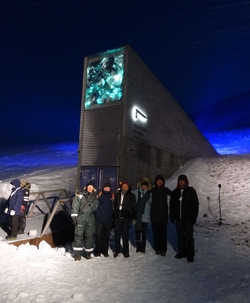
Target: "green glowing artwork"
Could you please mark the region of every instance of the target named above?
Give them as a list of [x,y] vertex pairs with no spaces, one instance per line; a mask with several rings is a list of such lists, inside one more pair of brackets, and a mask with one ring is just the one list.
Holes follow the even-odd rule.
[[87,68],[86,84],[85,103],[85,109],[91,108],[97,105],[101,105],[121,100],[122,96],[122,87],[124,71],[124,53],[123,49],[119,49],[118,51],[116,50],[106,52],[102,56],[95,59],[90,62]]

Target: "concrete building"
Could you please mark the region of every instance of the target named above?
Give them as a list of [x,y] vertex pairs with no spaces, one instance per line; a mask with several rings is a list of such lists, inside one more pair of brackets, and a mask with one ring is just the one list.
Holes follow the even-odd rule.
[[153,181],[157,174],[162,174],[165,178],[170,177],[187,159],[217,155],[214,149],[183,110],[157,78],[129,45],[121,48],[92,55],[85,58],[82,95],[81,121],[79,141],[78,186],[84,186],[89,179],[94,179],[97,187],[101,187],[104,181],[110,180],[115,190],[119,181],[127,179],[135,189],[137,181],[142,177],[148,177]]

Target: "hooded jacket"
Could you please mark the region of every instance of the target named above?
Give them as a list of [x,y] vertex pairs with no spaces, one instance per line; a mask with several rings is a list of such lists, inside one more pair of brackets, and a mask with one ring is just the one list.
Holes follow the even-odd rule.
[[[157,175],[154,181],[154,186],[151,191],[152,195],[151,214],[150,212],[151,222],[154,223],[159,223],[166,224],[168,221],[168,196],[171,196],[172,192],[171,190],[164,186],[165,185],[165,181],[162,175]],[[163,181],[163,185],[159,187],[157,185],[157,180],[161,180]]]
[[[137,189],[132,191],[132,193],[134,193],[136,198],[137,210],[136,228],[140,229],[141,227],[141,222],[144,222],[149,223],[150,221],[150,211],[152,200],[152,195],[150,191],[152,187],[152,183],[151,182],[148,178],[144,177],[145,178],[140,179],[137,184]],[[144,182],[148,184],[148,189],[144,191],[143,192],[141,187]],[[143,196],[142,198],[140,197]]]
[[107,192],[103,190],[105,186],[103,186],[103,188],[101,192],[99,193],[98,198],[98,205],[97,209],[95,213],[95,217],[98,222],[102,224],[107,224],[112,223],[113,217],[113,199],[114,199],[112,191]]
[[188,185],[188,180],[185,175],[181,175],[178,179],[178,181],[180,180],[184,180],[186,181],[186,185],[183,189],[179,188],[179,186],[177,182],[177,187],[173,192],[170,201],[170,219],[173,223],[176,220],[182,220],[189,221],[193,224],[195,224],[199,209],[199,203],[197,194],[194,188],[189,186]]
[[8,212],[9,215],[12,209],[13,210],[15,211],[15,215],[20,215],[21,211],[21,207],[23,199],[23,192],[20,186],[20,180],[18,179],[15,179],[9,183],[14,186],[12,189],[9,201]]
[[73,199],[71,212],[71,216],[73,217],[77,216],[77,223],[79,224],[83,224],[88,221],[93,221],[93,225],[94,225],[95,215],[94,217],[94,212],[96,211],[98,204],[97,192],[95,189],[90,193],[88,192],[86,188],[84,188],[80,193],[76,193],[75,197]]

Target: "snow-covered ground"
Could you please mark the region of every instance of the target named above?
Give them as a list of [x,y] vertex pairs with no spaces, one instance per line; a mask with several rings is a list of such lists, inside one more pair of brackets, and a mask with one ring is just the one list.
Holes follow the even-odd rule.
[[[134,247],[134,231],[131,225],[131,231],[130,258],[125,259],[121,254],[117,259],[112,257],[114,246],[114,236],[111,232],[109,258],[100,257],[89,260],[83,259],[79,262],[74,261],[71,254],[71,243],[66,243],[64,247],[53,249],[45,242],[41,242],[39,248],[28,244],[17,247],[7,244],[3,238],[0,242],[0,291],[1,295],[0,302],[18,302],[22,303],[37,302],[116,302],[194,303],[250,302],[250,201],[249,197],[250,191],[250,156],[220,156],[212,158],[200,158],[189,161],[170,178],[166,180],[166,185],[171,189],[175,188],[178,175],[183,173],[187,175],[190,183],[197,191],[200,203],[200,212],[195,228],[195,240],[196,254],[194,263],[189,263],[184,259],[178,260],[174,258],[177,246],[177,240],[174,226],[170,223],[168,227],[168,249],[166,257],[155,255],[152,245],[153,241],[151,227],[148,232],[148,240],[145,255],[137,254]],[[38,153],[40,159],[51,159],[41,168],[39,164],[17,170],[17,175],[14,167],[10,169],[4,154],[0,154],[0,171],[2,171],[0,183],[0,199],[4,200],[10,193],[9,181],[14,177],[24,177],[32,183],[32,191],[56,187],[65,188],[74,193],[77,155],[73,152],[68,152],[67,148],[60,154],[57,149],[51,152],[45,157],[46,152],[41,148]],[[16,160],[24,163],[26,152],[22,150]],[[58,158],[59,153],[61,160],[54,164],[53,157]],[[64,159],[71,160],[70,164],[65,165]],[[219,210],[219,197],[221,204],[221,218]],[[32,152],[28,157],[32,160]]]

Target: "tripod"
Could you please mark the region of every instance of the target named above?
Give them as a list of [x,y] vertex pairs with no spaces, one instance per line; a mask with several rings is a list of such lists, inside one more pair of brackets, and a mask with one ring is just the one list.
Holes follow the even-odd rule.
[[220,226],[224,223],[222,223],[221,212],[221,203],[220,198],[221,184],[218,185],[219,189],[219,193],[218,197],[219,205],[219,224]]

